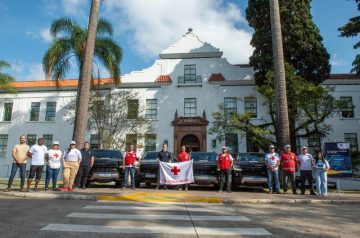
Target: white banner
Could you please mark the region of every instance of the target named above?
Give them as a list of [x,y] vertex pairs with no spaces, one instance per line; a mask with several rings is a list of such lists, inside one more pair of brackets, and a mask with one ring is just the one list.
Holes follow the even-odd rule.
[[176,163],[170,163],[160,162],[159,167],[160,165],[160,184],[178,185],[182,184],[186,184],[194,182],[193,173],[193,160],[188,161]]

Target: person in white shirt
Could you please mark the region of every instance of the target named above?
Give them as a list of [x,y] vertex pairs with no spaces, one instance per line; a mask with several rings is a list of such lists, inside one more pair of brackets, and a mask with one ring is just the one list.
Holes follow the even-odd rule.
[[316,153],[315,161],[316,177],[316,185],[317,195],[327,196],[327,172],[330,168],[328,161],[325,159],[324,154],[320,151]]
[[305,183],[307,179],[310,189],[310,193],[311,195],[315,195],[315,193],[313,187],[313,180],[312,169],[315,161],[312,155],[308,153],[307,152],[307,147],[303,146],[301,150],[301,154],[299,154],[297,158],[297,162],[300,167],[300,180],[301,184],[300,188],[301,190],[301,194],[304,195],[305,193]]
[[44,144],[44,140],[43,138],[39,138],[38,140],[38,144],[32,145],[28,153],[28,157],[31,158],[31,163],[29,175],[27,183],[27,190],[25,191],[29,192],[30,190],[31,185],[34,178],[35,176],[35,186],[34,191],[39,191],[38,187],[42,174],[45,162],[45,157],[47,154],[47,148]]
[[48,190],[50,179],[52,179],[52,187],[53,191],[56,191],[58,174],[60,170],[61,166],[61,161],[62,153],[60,149],[59,148],[59,143],[58,141],[54,141],[52,145],[52,149],[48,150],[46,159],[47,161],[46,172],[45,187],[45,191]]
[[275,183],[275,189],[276,193],[280,194],[280,186],[278,170],[280,163],[280,159],[279,155],[275,152],[275,147],[274,145],[270,145],[269,148],[270,152],[269,153],[265,155],[265,162],[267,167],[268,177],[268,183],[269,189],[268,193],[271,194],[273,193],[273,183]]
[[81,153],[76,147],[76,143],[75,141],[71,141],[70,146],[64,153],[63,158],[62,156],[63,170],[63,183],[64,185],[62,189],[59,190],[63,191],[73,191],[74,181],[77,174],[82,157]]

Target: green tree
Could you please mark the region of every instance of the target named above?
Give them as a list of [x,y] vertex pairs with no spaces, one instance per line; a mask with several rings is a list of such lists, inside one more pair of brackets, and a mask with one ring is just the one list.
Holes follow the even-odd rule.
[[[360,16],[356,16],[349,19],[348,23],[338,29],[340,32],[340,36],[343,37],[356,37],[360,32]],[[360,76],[360,54],[357,54],[352,64],[353,68],[352,67],[351,73],[355,73]],[[353,0],[357,3],[357,8],[359,12],[360,10],[360,0]],[[360,41],[354,45],[354,49],[356,49],[360,47]]]
[[[89,44],[87,40],[87,36],[90,30],[94,28],[93,24],[89,24],[89,30],[80,26],[74,21],[68,18],[64,17],[53,21],[50,30],[53,41],[50,47],[45,54],[43,58],[43,67],[46,74],[56,81],[63,79],[70,68],[70,61],[73,57],[76,60],[79,71],[79,82],[77,98],[77,110],[73,136],[79,144],[85,139],[86,122],[90,92],[89,71],[92,72],[92,61],[88,53],[86,53],[86,49]],[[95,43],[93,51],[95,60],[101,62],[109,72],[115,83],[120,83],[120,64],[122,57],[122,51],[116,42],[112,40],[113,29],[111,24],[107,20],[99,19],[96,27],[95,24],[96,34]],[[85,65],[84,63],[86,58],[90,65],[86,70],[88,72],[83,72]],[[89,22],[94,21],[90,16]]]
[[[295,74],[310,82],[319,83],[326,79],[330,72],[329,55],[322,42],[322,38],[316,25],[313,23],[310,11],[310,0],[279,0],[282,29],[283,45],[285,62],[291,65],[294,69]],[[266,79],[266,75],[269,70],[273,70],[273,60],[271,26],[269,0],[252,0],[248,2],[248,7],[246,10],[246,17],[251,27],[254,28],[254,33],[250,44],[254,47],[254,51],[250,59],[250,64],[254,67],[255,73],[255,80],[257,85],[261,85],[265,83]]]
[[0,61],[0,90],[1,90],[8,93],[16,93],[16,91],[11,85],[11,83],[15,81],[15,78],[9,74],[1,71],[4,68],[9,68],[11,67],[9,63],[5,61],[1,60]]

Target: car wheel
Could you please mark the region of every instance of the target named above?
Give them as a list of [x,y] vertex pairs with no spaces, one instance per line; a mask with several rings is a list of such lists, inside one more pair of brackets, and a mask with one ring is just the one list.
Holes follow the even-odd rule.
[[214,184],[214,187],[217,191],[220,187],[220,184],[219,183],[215,183],[217,184]]
[[122,185],[121,181],[115,181],[115,187],[121,187]]
[[136,188],[140,188],[140,184],[141,186],[140,182],[135,182],[135,186]]
[[151,185],[151,183],[145,183],[146,186],[150,187]]

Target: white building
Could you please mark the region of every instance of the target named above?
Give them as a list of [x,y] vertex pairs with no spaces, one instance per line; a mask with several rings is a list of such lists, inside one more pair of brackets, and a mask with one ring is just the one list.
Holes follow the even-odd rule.
[[[102,85],[105,90],[117,90],[132,89],[140,93],[139,103],[146,106],[146,116],[152,119],[154,131],[146,132],[145,138],[139,138],[137,142],[139,153],[143,152],[144,148],[151,150],[160,150],[163,143],[168,143],[170,151],[178,151],[181,144],[185,144],[190,150],[211,151],[220,151],[220,147],[225,144],[235,151],[242,151],[253,150],[252,145],[247,142],[246,136],[238,135],[229,135],[225,142],[221,144],[214,140],[215,135],[209,135],[208,130],[211,126],[212,120],[211,113],[218,110],[219,103],[226,103],[227,110],[239,113],[250,111],[254,113],[254,123],[269,119],[267,108],[263,104],[263,99],[254,88],[253,71],[249,65],[232,65],[223,57],[220,50],[207,43],[202,42],[190,30],[177,42],[162,52],[151,67],[122,76],[122,82],[118,89],[113,85]],[[65,80],[60,83],[61,91],[57,90],[53,81],[16,82],[14,85],[19,93],[15,95],[0,93],[0,177],[9,176],[12,161],[11,154],[12,147],[18,142],[20,135],[27,135],[28,142],[32,144],[40,137],[44,137],[45,143],[50,146],[53,140],[59,140],[63,149],[67,147],[72,136],[73,127],[64,115],[70,102],[75,99],[77,80]],[[334,127],[330,136],[326,138],[312,138],[307,141],[299,141],[298,144],[307,144],[313,148],[320,147],[323,142],[338,140],[350,140],[353,150],[358,150],[358,140],[360,116],[360,107],[349,108],[343,112],[344,117],[331,118],[328,122]],[[332,85],[336,87],[334,94],[336,98],[346,97],[352,105],[360,105],[360,79],[348,74],[334,75],[322,83],[326,85]],[[92,144],[96,144],[96,137],[89,134],[87,139]],[[100,83],[105,83],[108,79],[103,79]]]

